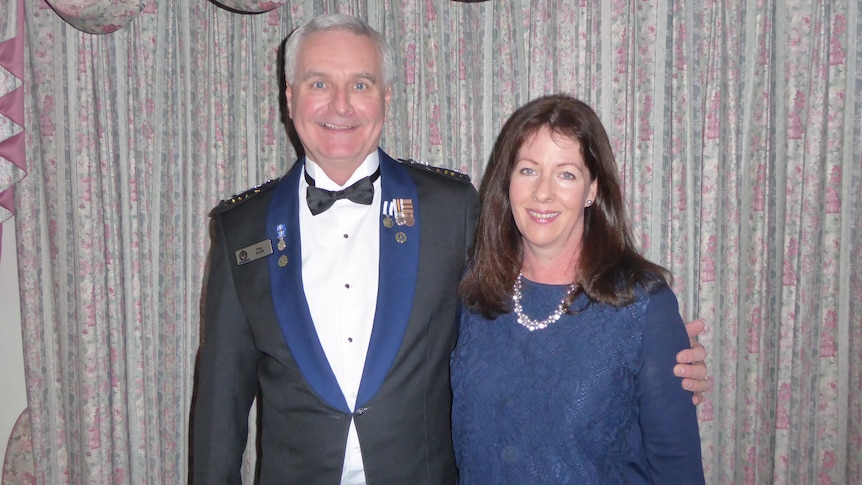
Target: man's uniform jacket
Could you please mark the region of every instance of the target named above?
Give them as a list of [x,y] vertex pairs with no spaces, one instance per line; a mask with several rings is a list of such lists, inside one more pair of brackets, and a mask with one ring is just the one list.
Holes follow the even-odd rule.
[[195,484],[240,483],[241,459],[248,435],[248,415],[253,399],[259,394],[258,478],[261,484],[339,484],[349,425],[355,419],[368,484],[439,484],[456,482],[450,423],[451,401],[448,361],[457,336],[457,288],[473,236],[478,208],[478,195],[466,176],[410,162],[397,162],[380,150],[382,201],[411,200],[414,210],[412,226],[384,213],[380,215],[379,287],[373,328],[355,411],[348,407],[316,335],[303,291],[298,215],[299,205],[298,189],[304,163],[298,162],[282,179],[221,204],[212,214],[212,244],[205,288],[204,330],[197,363],[196,388],[192,413],[192,465]]

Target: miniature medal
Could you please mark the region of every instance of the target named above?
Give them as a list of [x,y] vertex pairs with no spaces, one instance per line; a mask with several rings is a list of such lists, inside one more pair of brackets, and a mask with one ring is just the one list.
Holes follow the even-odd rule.
[[286,247],[285,239],[286,235],[286,226],[283,224],[278,224],[277,229],[277,234],[278,238],[277,247],[279,251],[283,251]]
[[394,199],[395,211],[395,223],[399,226],[405,225],[406,223],[405,215],[403,209],[403,203],[404,199]]

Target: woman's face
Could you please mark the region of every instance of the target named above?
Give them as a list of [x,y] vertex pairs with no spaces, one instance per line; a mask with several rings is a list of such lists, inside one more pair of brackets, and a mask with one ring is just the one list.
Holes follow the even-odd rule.
[[532,257],[552,258],[569,257],[574,258],[579,252],[584,229],[584,211],[590,201],[595,201],[597,185],[591,178],[583,158],[579,142],[561,135],[553,135],[547,128],[543,128],[526,140],[518,152],[516,161],[509,184],[509,197],[515,222],[523,238],[526,259]]

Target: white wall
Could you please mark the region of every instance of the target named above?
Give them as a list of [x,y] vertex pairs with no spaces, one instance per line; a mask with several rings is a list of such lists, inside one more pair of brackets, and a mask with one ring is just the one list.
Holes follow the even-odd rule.
[[21,324],[19,297],[19,288],[17,276],[17,261],[14,219],[10,219],[2,223],[2,242],[0,246],[0,397],[0,459],[0,464],[4,458],[9,435],[16,420],[26,406],[26,395],[24,377]]

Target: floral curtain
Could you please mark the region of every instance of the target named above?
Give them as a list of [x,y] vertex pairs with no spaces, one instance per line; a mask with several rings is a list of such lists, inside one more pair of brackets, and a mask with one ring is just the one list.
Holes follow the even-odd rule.
[[[313,15],[337,11],[364,17],[394,44],[400,69],[382,144],[391,154],[462,170],[478,181],[500,125],[516,107],[534,97],[559,90],[575,94],[594,106],[611,134],[635,231],[649,257],[673,270],[684,318],[705,317],[713,390],[699,410],[705,469],[708,483],[862,483],[862,267],[862,162],[862,2],[854,0],[669,2],[660,0],[599,2],[510,0],[489,2],[314,0],[295,1],[33,0],[25,10],[24,127],[28,175],[16,185],[15,202],[28,399],[39,483],[183,483],[187,477],[188,416],[200,322],[200,299],[208,240],[207,211],[222,198],[284,173],[296,154],[281,122],[276,60],[279,43],[288,32]],[[0,0],[0,11],[11,12],[24,2]],[[255,456],[248,454],[247,477]]]

